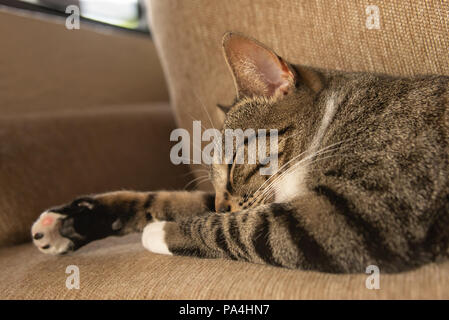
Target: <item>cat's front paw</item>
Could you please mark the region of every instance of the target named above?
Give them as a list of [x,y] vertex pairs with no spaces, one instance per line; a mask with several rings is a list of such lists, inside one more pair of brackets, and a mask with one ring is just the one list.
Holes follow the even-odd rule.
[[73,249],[74,245],[73,241],[68,238],[61,235],[60,230],[63,225],[63,222],[66,217],[65,215],[49,211],[44,211],[33,225],[31,229],[32,238],[35,245],[41,252],[48,254],[63,254]]
[[75,200],[69,204],[47,210],[40,215],[31,228],[31,234],[33,242],[40,251],[44,253],[53,255],[62,254],[75,250],[87,243],[91,241],[108,235],[109,231],[113,228],[114,217],[107,215],[101,215],[99,211],[103,211],[97,200],[89,197],[84,197]]
[[166,239],[166,234],[165,227],[167,222],[159,221],[157,222],[150,223],[143,229],[142,239],[142,243],[145,248],[150,251],[155,253],[162,254],[172,255],[168,247]]

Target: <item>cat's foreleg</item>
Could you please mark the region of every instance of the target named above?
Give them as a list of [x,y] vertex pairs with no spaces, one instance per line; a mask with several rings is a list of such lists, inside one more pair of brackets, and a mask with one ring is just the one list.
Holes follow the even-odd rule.
[[274,203],[231,213],[210,213],[206,215],[182,218],[177,221],[161,221],[149,223],[145,228],[142,237],[143,245],[150,251],[163,254],[182,255],[209,258],[223,258],[291,268],[332,272],[363,272],[372,260],[366,250],[364,240],[355,230],[348,226],[346,219],[326,198],[312,194],[287,203]]
[[166,221],[173,221],[180,216],[199,215],[207,213],[214,210],[214,195],[210,193],[179,191],[138,192],[130,191],[119,191],[81,197],[68,204],[49,209],[42,213],[33,225],[31,231],[34,244],[44,253],[55,254],[61,254],[75,250],[89,242],[107,237],[112,235],[119,236],[134,232],[141,232],[149,222]]

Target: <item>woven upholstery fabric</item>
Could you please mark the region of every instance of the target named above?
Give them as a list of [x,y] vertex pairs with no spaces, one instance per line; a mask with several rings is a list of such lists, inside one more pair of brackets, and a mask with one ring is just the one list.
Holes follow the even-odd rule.
[[30,231],[31,225],[44,209],[73,200],[77,196],[121,189],[153,190],[164,188],[180,188],[187,183],[186,167],[172,165],[169,159],[170,144],[167,143],[170,132],[174,127],[174,120],[167,103],[150,103],[141,105],[129,105],[102,107],[74,111],[64,110],[54,110],[50,112],[27,113],[23,115],[0,116],[0,169],[0,245],[10,245],[31,240]]
[[[110,238],[94,242],[72,254],[60,257],[48,256],[41,253],[30,244],[0,249],[0,299],[400,299],[449,299],[449,263],[442,266],[432,264],[418,270],[396,275],[380,275],[380,290],[370,290],[366,288],[365,282],[368,275],[340,275],[292,270],[240,262],[159,255],[148,252],[141,245],[139,235],[132,235],[122,238]],[[80,280],[80,289],[67,290],[65,283],[68,276],[65,272],[68,265],[75,265],[79,268]]]

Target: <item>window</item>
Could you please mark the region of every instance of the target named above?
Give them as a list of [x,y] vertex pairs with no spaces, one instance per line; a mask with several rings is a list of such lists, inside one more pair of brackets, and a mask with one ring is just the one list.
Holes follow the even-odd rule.
[[68,5],[77,5],[80,9],[81,17],[87,20],[121,28],[148,33],[149,31],[146,15],[146,10],[145,1],[141,0],[20,0],[15,2],[22,3],[24,8],[39,11],[43,11],[49,13],[64,14]]

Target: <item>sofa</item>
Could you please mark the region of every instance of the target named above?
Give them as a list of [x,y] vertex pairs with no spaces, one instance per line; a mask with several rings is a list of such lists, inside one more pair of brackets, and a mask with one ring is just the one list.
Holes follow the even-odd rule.
[[[449,262],[433,263],[411,271],[395,274],[380,274],[380,289],[369,289],[366,284],[370,274],[332,274],[279,268],[234,261],[158,255],[144,250],[138,234],[118,238],[112,237],[91,243],[75,252],[64,256],[45,256],[31,244],[29,230],[32,223],[44,208],[69,201],[77,195],[120,189],[150,190],[165,189],[182,189],[197,173],[196,166],[174,166],[169,160],[171,130],[179,126],[192,131],[192,120],[200,120],[205,128],[220,126],[224,118],[215,105],[230,103],[234,97],[233,82],[221,52],[221,37],[228,30],[238,31],[260,40],[290,62],[318,67],[352,71],[368,71],[402,75],[433,73],[449,75],[449,3],[441,1],[377,1],[379,28],[370,28],[367,21],[373,13],[370,1],[235,0],[223,1],[191,0],[147,0],[152,37],[108,32],[87,26],[73,32],[63,28],[63,19],[47,19],[19,14],[0,7],[0,32],[3,49],[0,53],[0,196],[0,299],[449,299]],[[67,288],[68,267],[73,265],[79,268],[80,284],[78,288]],[[196,186],[204,190],[211,190],[208,183]]]

